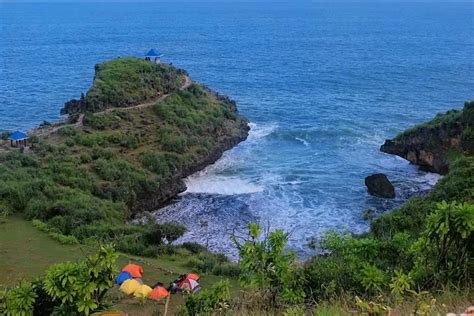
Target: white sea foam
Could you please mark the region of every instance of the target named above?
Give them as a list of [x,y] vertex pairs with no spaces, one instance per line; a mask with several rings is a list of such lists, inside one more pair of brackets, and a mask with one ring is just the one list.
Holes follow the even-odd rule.
[[200,176],[196,177],[191,177],[187,178],[185,182],[187,186],[187,191],[184,193],[203,193],[212,194],[227,195],[248,194],[261,192],[265,189],[258,185],[254,184],[242,179],[223,176],[211,175],[207,177]]
[[[248,179],[235,175],[235,170],[241,168],[245,168],[245,156],[237,155],[232,151],[227,152],[215,163],[207,167],[203,170],[185,179],[187,189],[184,194],[189,193],[201,193],[225,195],[233,195],[257,193],[264,191],[264,186],[256,183]],[[248,141],[253,142],[258,141],[274,132],[279,126],[275,124],[262,125],[254,123],[249,123],[250,129]]]
[[274,123],[262,125],[255,123],[249,123],[250,130],[248,139],[251,140],[263,138],[269,135],[275,131],[278,127],[278,125]]
[[310,145],[309,142],[304,139],[297,137],[294,138],[299,141],[304,145],[307,147],[311,146]]

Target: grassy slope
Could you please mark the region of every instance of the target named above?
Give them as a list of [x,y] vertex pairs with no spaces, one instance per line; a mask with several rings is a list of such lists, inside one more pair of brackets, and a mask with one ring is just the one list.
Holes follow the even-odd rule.
[[[0,280],[0,288],[14,286],[21,280],[31,280],[44,274],[48,267],[53,264],[68,261],[82,260],[85,256],[93,251],[94,247],[85,245],[61,245],[31,225],[32,223],[15,216],[0,220],[0,252],[1,256],[0,265],[0,271],[3,271],[3,276]],[[183,253],[170,256],[163,256],[153,259],[121,254],[117,263],[119,268],[131,261],[136,262],[144,267],[145,272],[143,279],[145,284],[151,285],[159,281],[167,284],[173,280],[180,274],[190,272],[186,264],[192,255]],[[110,296],[118,309],[128,312],[132,315],[145,315],[157,309],[164,310],[163,302],[154,302],[148,301],[144,306],[134,299],[122,294],[116,287],[110,291]],[[208,274],[202,274],[201,286],[207,288],[222,278]],[[173,295],[170,304],[170,311],[172,312],[184,301],[180,295]],[[235,292],[238,288],[237,279],[230,279]]]

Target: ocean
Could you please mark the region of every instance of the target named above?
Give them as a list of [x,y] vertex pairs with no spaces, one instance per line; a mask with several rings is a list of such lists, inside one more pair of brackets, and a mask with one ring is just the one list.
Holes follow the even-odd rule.
[[[178,221],[188,227],[188,233],[180,240],[207,243],[212,250],[233,253],[229,238],[232,233],[242,234],[248,221],[257,221],[272,229],[281,228],[291,232],[289,245],[303,257],[314,253],[307,246],[309,240],[329,230],[364,232],[369,226],[362,213],[370,207],[381,213],[398,206],[410,196],[429,189],[438,179],[437,175],[421,172],[402,159],[381,153],[378,148],[384,141],[411,126],[429,119],[439,112],[462,107],[464,100],[474,98],[474,3],[312,3],[302,4],[280,3],[98,3],[40,4],[0,3],[0,129],[28,130],[42,122],[60,119],[59,111],[64,102],[85,92],[91,84],[95,63],[121,56],[141,56],[153,47],[165,54],[164,60],[187,70],[194,79],[236,100],[241,114],[249,118],[252,128],[248,140],[229,151],[217,163],[186,179],[188,190],[169,205],[154,214],[161,221]],[[364,183],[365,176],[378,172],[386,173],[396,186],[397,198],[392,201],[368,196]]]

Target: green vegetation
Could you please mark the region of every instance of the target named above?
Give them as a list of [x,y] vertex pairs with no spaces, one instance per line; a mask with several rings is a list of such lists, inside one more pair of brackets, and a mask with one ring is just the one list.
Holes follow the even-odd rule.
[[444,128],[449,129],[454,125],[460,122],[463,115],[463,111],[454,109],[448,111],[445,113],[438,113],[435,118],[430,121],[416,126],[405,131],[397,136],[396,139],[400,140],[401,139],[418,134],[420,131],[425,130],[431,131],[440,128]]
[[[99,240],[105,242],[115,242],[118,250],[138,255],[154,257],[166,253],[172,253],[177,249],[169,243],[184,234],[184,228],[179,225],[168,223],[160,226],[152,224],[137,225],[125,224],[128,220],[139,212],[154,210],[167,200],[182,190],[181,179],[208,160],[213,155],[246,136],[246,121],[236,114],[233,103],[195,84],[184,90],[179,89],[185,81],[185,73],[171,66],[155,64],[138,59],[124,58],[111,61],[98,66],[94,84],[83,99],[89,107],[82,110],[93,111],[132,105],[169,93],[168,97],[148,106],[129,109],[118,109],[97,113],[85,112],[82,124],[59,126],[56,132],[38,138],[28,155],[14,149],[0,153],[0,212],[7,214],[17,214],[34,221],[35,225],[62,243],[85,243],[89,240]],[[236,273],[219,262],[212,264],[203,259],[196,263],[196,268],[207,266],[204,270],[222,269],[221,273]]]
[[[396,137],[394,141],[402,141],[410,139],[412,137],[421,137],[426,140],[423,145],[425,149],[432,150],[440,150],[447,146],[446,151],[451,151],[447,155],[458,157],[462,151],[472,154],[474,149],[474,101],[466,101],[462,110],[458,110],[454,109],[446,112],[437,114],[435,118],[428,122],[416,126],[407,130]],[[450,140],[451,138],[460,139],[460,145],[453,144]],[[447,157],[448,159],[453,157]]]
[[184,82],[185,72],[168,65],[151,63],[141,59],[133,58],[120,58],[96,65],[95,70],[95,77],[92,86],[89,90],[86,95],[82,95],[80,100],[73,100],[66,103],[62,113],[69,114],[80,112],[95,112],[102,111],[108,108],[125,107],[134,106],[146,101],[154,100],[160,96],[178,90]]
[[[207,162],[220,151],[246,136],[246,121],[237,115],[233,102],[195,84],[181,91],[185,73],[171,67],[128,58],[112,61],[98,66],[93,86],[81,100],[66,103],[66,112],[85,112],[81,122],[79,116],[74,116],[54,133],[36,138],[32,150],[27,154],[14,149],[0,153],[0,252],[3,258],[0,267],[8,273],[3,285],[11,286],[21,279],[25,280],[0,294],[0,312],[9,315],[49,314],[53,311],[60,314],[87,315],[94,311],[113,307],[146,315],[162,309],[150,304],[132,305],[111,286],[117,265],[138,259],[152,277],[144,281],[152,284],[159,280],[172,280],[172,274],[193,271],[206,275],[202,284],[207,289],[198,294],[173,299],[173,312],[188,315],[224,314],[229,313],[301,315],[309,311],[316,315],[343,315],[349,310],[374,315],[386,312],[396,306],[406,314],[428,315],[447,311],[434,299],[440,295],[451,303],[457,294],[464,303],[472,299],[474,248],[474,159],[471,155],[474,123],[474,102],[466,102],[464,111],[451,111],[399,136],[398,140],[423,134],[427,146],[435,147],[442,143],[439,136],[452,136],[460,141],[445,151],[450,164],[449,172],[427,196],[411,199],[401,207],[372,221],[370,232],[359,236],[330,232],[314,243],[323,254],[303,263],[297,262],[294,253],[286,249],[288,234],[281,230],[269,231],[262,236],[262,227],[250,223],[248,237],[233,239],[240,255],[240,263],[232,263],[223,255],[211,253],[196,243],[186,243],[178,247],[174,243],[186,230],[178,223],[157,223],[144,217],[144,224],[129,224],[128,220],[139,212],[153,209],[180,190],[181,178]],[[164,94],[170,95],[155,104],[129,109],[116,109],[155,99]],[[135,255],[132,257],[118,254],[111,248],[95,246],[111,243],[117,251]],[[237,292],[237,277],[243,291]],[[222,281],[218,276],[225,276],[230,282]]]

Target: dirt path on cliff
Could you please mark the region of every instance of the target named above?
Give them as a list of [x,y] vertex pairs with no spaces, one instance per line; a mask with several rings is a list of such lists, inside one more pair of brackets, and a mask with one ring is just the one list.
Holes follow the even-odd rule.
[[[30,131],[30,133],[35,135],[42,136],[55,133],[60,129],[67,127],[82,127],[83,125],[84,114],[80,114],[76,123],[56,126],[45,128],[36,128]],[[133,106],[127,107],[117,107],[109,108],[103,111],[93,113],[99,115],[109,113],[116,110],[123,110],[127,111],[130,110],[146,108],[154,105],[157,103],[161,102],[167,98],[171,93],[169,93],[159,97],[158,99]],[[185,75],[185,81],[179,89],[181,92],[191,86],[193,82],[189,76]]]

